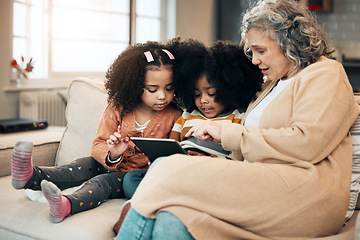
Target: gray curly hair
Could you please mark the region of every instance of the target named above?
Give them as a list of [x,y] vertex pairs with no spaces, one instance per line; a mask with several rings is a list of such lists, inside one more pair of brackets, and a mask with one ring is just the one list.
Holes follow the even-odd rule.
[[249,49],[246,42],[246,33],[252,28],[261,28],[265,31],[269,30],[270,35],[277,43],[285,55],[291,62],[295,63],[297,69],[300,70],[317,61],[322,56],[331,57],[333,52],[327,39],[326,33],[317,22],[315,17],[302,5],[296,1],[292,0],[259,0],[252,9],[248,10],[243,16],[241,29],[242,42],[247,55],[251,58]]

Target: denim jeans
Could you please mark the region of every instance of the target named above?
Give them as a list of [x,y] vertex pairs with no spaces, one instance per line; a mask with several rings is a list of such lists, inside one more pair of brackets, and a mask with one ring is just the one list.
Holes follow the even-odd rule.
[[146,218],[141,215],[132,208],[128,212],[124,221],[116,238],[116,240],[135,240],[139,239],[144,240],[148,240],[152,239],[157,240],[195,240],[188,231],[186,227],[176,216],[169,212],[160,212],[155,219]]
[[126,173],[126,174],[123,181],[123,187],[124,193],[126,198],[131,199],[134,194],[138,186],[144,177],[147,172],[147,170],[134,170]]
[[[134,170],[127,173],[126,174],[123,180],[123,190],[126,198],[132,198],[132,197],[136,190],[138,186],[144,177],[147,172],[147,170]],[[166,158],[164,157],[159,157],[151,164],[149,170],[158,162]]]

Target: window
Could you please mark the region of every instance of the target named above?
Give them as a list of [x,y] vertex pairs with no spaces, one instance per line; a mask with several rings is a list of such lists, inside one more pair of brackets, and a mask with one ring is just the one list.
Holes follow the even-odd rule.
[[170,27],[165,25],[165,19],[169,6],[175,7],[174,1],[157,0],[39,0],[13,0],[13,58],[20,59],[24,55],[26,62],[32,56],[35,67],[29,77],[33,79],[59,79],[67,77],[83,75],[103,75],[116,57],[121,52],[130,44],[138,42],[144,42],[148,40],[163,41],[167,39],[166,30]]

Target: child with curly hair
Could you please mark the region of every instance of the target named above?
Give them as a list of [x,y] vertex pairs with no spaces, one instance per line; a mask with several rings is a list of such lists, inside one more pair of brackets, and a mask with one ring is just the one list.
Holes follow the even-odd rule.
[[[174,65],[174,72],[178,72],[173,82],[178,82],[186,80],[187,82],[177,89],[179,95],[184,103],[186,110],[178,120],[173,128],[170,138],[177,140],[190,155],[200,155],[213,156],[231,159],[231,151],[225,151],[221,146],[221,144],[210,141],[202,141],[192,136],[187,137],[186,134],[191,127],[203,121],[211,120],[221,124],[228,122],[237,123],[241,123],[241,113],[245,111],[248,105],[255,95],[260,89],[263,81],[262,74],[259,69],[252,64],[244,53],[243,48],[232,42],[219,40],[210,47],[208,53],[204,55],[204,63],[203,68],[191,68],[191,60],[187,65],[185,60],[177,69]],[[180,51],[179,58],[187,56],[182,56]]]
[[[97,207],[108,199],[124,197],[122,180],[126,172],[138,169],[145,169],[149,168],[149,162],[145,155],[128,139],[132,136],[143,137],[168,138],[175,121],[181,116],[182,111],[174,101],[174,87],[172,66],[175,58],[171,52],[162,43],[154,42],[149,42],[142,44],[137,44],[130,46],[122,52],[107,71],[106,76],[105,88],[108,93],[108,105],[104,111],[93,143],[91,156],[78,159],[67,165],[56,167],[41,167],[33,166],[31,156],[33,146],[31,142],[18,142],[14,148],[11,160],[11,170],[12,184],[15,189],[24,189],[41,190],[48,201],[50,206],[50,221],[56,223],[60,222],[67,216]],[[62,195],[61,190],[80,185],[84,185],[74,193],[69,195]]]
[[[261,87],[263,80],[263,76],[259,68],[253,65],[246,56],[242,47],[238,44],[233,43],[229,41],[217,41],[208,49],[200,42],[194,39],[190,39],[186,41],[181,42],[176,51],[177,60],[175,62],[173,67],[174,75],[174,82],[177,86],[177,94],[184,103],[186,110],[176,122],[171,133],[170,138],[177,140],[184,149],[191,155],[196,156],[201,155],[219,157],[232,159],[231,152],[223,149],[220,143],[216,143],[211,141],[202,141],[192,136],[185,136],[190,128],[201,122],[210,120],[219,124],[228,123],[240,123],[242,114]],[[126,198],[131,198],[146,173],[146,170],[129,171],[125,176],[123,185]],[[130,206],[130,201],[124,204],[120,220],[115,226],[115,232],[119,229],[126,213]]]

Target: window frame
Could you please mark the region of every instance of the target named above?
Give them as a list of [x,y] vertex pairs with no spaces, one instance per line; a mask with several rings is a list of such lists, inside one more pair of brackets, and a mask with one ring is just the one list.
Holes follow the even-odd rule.
[[[100,78],[104,77],[105,72],[89,72],[85,71],[73,72],[55,72],[52,68],[52,54],[53,56],[52,47],[53,41],[55,40],[51,32],[52,18],[52,0],[46,0],[48,4],[48,21],[46,22],[47,26],[47,36],[45,37],[47,46],[44,47],[44,62],[46,66],[44,66],[45,76],[44,78],[34,78],[29,73],[29,79],[33,82],[44,81],[48,83],[53,82],[60,82],[67,79],[71,79],[77,76],[82,76]],[[156,18],[160,21],[160,41],[165,41],[173,37],[175,32],[175,19],[174,15],[176,6],[176,0],[159,0],[161,8],[160,11],[160,17]],[[129,34],[128,45],[136,44],[136,20],[138,16],[136,12],[136,0],[129,0]],[[29,27],[27,19],[26,33],[24,37],[14,35],[13,25],[11,25],[11,54],[14,58],[18,58],[18,56],[14,56],[13,44],[15,38],[22,38],[26,40],[26,45],[29,45],[29,35]],[[29,3],[25,0],[12,0],[12,19],[11,24],[14,21],[14,11],[13,7],[15,2],[27,5],[25,10],[29,12]],[[29,46],[26,46],[26,52],[24,56],[26,60],[29,55]]]

